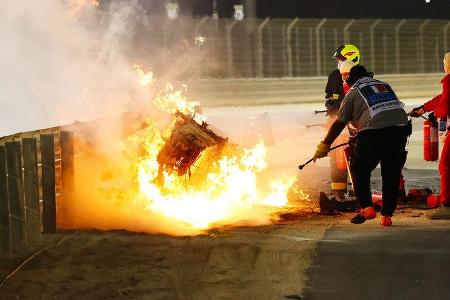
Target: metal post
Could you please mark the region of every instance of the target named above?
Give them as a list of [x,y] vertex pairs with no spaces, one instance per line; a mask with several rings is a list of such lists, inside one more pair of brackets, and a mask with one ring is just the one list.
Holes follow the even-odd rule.
[[[198,74],[195,75],[201,78],[203,73],[202,70],[203,65],[204,64],[200,63],[204,58],[203,47],[196,45],[195,50],[195,58],[197,61],[196,65]],[[207,16],[205,16],[202,18],[196,23],[194,31],[195,35],[195,41],[197,45],[197,39],[200,38],[200,30],[201,26],[210,18]]]
[[338,33],[337,28],[334,28],[334,48],[337,49],[339,47],[340,43],[338,43]]
[[439,72],[439,64],[440,66],[439,59],[439,37],[435,37],[435,41],[434,58],[433,60],[434,64],[432,70],[432,72]]
[[288,75],[289,77],[293,77],[292,57],[292,46],[291,42],[292,36],[292,28],[298,23],[299,19],[297,18],[295,18],[288,26],[286,31],[287,37],[287,45],[288,65]]
[[23,164],[24,178],[25,200],[26,205],[25,208],[27,242],[32,243],[40,242],[41,237],[40,218],[39,192],[38,181],[37,145],[35,138],[22,138],[23,152]]
[[61,156],[61,174],[62,190],[61,213],[61,217],[58,219],[64,220],[64,217],[68,214],[68,209],[74,198],[75,185],[74,180],[74,136],[73,132],[67,131],[61,131],[60,134]]
[[352,19],[344,26],[343,33],[344,31],[344,41],[345,43],[349,43],[350,42],[349,29],[351,26],[355,21],[356,20]]
[[53,134],[41,134],[40,138],[41,146],[42,174],[42,182],[43,204],[43,231],[47,233],[52,233],[56,232],[56,202],[55,179],[55,155],[54,138]]
[[316,39],[316,51],[317,69],[317,76],[320,76],[322,67],[321,64],[321,47],[320,34],[320,30],[326,22],[328,20],[325,18],[323,19],[322,19],[316,27],[315,29]]
[[274,70],[273,65],[273,51],[272,44],[273,46],[272,39],[273,38],[272,31],[272,27],[269,27],[268,30],[268,48],[269,52],[268,59],[268,69],[267,67],[268,72],[266,72],[266,75],[269,75],[269,77],[273,77]]
[[258,26],[257,31],[257,38],[258,56],[257,77],[263,78],[263,66],[264,68],[263,59],[263,52],[264,54],[263,41],[262,32],[264,28],[268,23],[270,20],[270,18],[267,18]]
[[228,69],[229,77],[232,78],[233,76],[233,52],[232,45],[231,32],[233,28],[237,22],[236,20],[233,20],[231,23],[226,26],[226,39],[227,43],[228,61]]
[[400,72],[400,47],[399,32],[401,27],[406,21],[407,20],[403,19],[395,26],[395,42],[396,60],[396,73],[399,74]]
[[420,25],[419,30],[419,39],[420,47],[419,45],[420,53],[420,72],[424,73],[425,72],[424,51],[424,39],[423,32],[425,27],[429,22],[431,20],[427,19]]
[[358,36],[359,38],[358,46],[360,50],[360,51],[364,53],[365,47],[363,43],[363,32],[359,32]]
[[276,74],[277,77],[281,77],[286,76],[287,64],[287,51],[286,47],[287,43],[286,36],[287,26],[283,24],[281,27],[280,38],[281,36],[281,45],[283,49],[282,48],[281,54],[282,58],[281,56],[282,67],[278,69],[281,69],[281,72]]
[[375,45],[375,37],[374,35],[375,27],[380,23],[381,19],[376,19],[372,25],[370,27],[370,54],[371,68],[374,73],[376,69],[376,64]]
[[[310,66],[313,66],[313,50],[314,52],[313,45],[313,28],[311,27],[309,27],[309,60]],[[312,75],[313,73],[311,69],[308,75]]]
[[448,30],[450,27],[450,21],[444,26],[443,31],[443,38],[444,53],[449,52],[450,50],[448,47]]
[[299,47],[300,43],[299,30],[298,25],[295,29],[295,34],[296,38],[295,39],[296,57],[296,71],[294,76],[299,76],[300,74],[300,45]]
[[6,157],[5,150],[5,146],[1,144],[0,149],[0,254],[4,254],[3,253],[11,255],[11,239],[10,218],[9,220],[10,212],[10,207],[8,198],[7,183]]
[[12,246],[12,252],[15,253],[21,251],[25,245],[26,241],[25,222],[25,208],[23,186],[23,184],[21,150],[21,146],[20,142],[14,141],[5,143],[7,172],[7,186],[10,209],[11,242]]

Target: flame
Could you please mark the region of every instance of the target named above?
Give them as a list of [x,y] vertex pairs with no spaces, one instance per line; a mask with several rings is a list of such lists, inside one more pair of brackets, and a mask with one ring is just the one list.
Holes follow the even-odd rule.
[[203,122],[206,122],[207,118],[201,114],[201,110],[200,103],[195,101],[188,101],[183,94],[183,90],[187,91],[187,86],[182,84],[182,90],[175,90],[173,86],[169,82],[163,91],[158,95],[154,101],[154,105],[161,110],[166,112],[172,114],[179,112],[183,113],[184,115],[193,116],[195,121],[200,124]]
[[[170,173],[163,172],[164,179],[162,183],[157,180],[159,167],[157,157],[173,127],[175,120],[165,130],[160,130],[156,122],[148,121],[148,126],[143,130],[133,135],[130,139],[135,146],[143,146],[146,154],[140,157],[136,166],[139,189],[138,201],[151,211],[162,215],[175,221],[185,223],[193,229],[206,229],[215,224],[227,224],[249,216],[248,212],[259,206],[269,207],[268,214],[288,205],[287,193],[296,179],[292,176],[286,176],[272,181],[264,192],[258,185],[258,177],[267,167],[266,159],[267,150],[262,140],[252,148],[239,150],[231,149],[221,150],[220,158],[215,160],[209,159],[218,149],[211,147],[205,150],[195,164],[191,171],[190,178]],[[159,109],[173,115],[176,111],[193,117],[199,124],[207,119],[201,113],[200,102],[187,100],[183,93],[187,88],[186,84],[182,86],[182,90],[177,90],[170,84],[166,84],[165,88],[154,98],[153,105]],[[140,83],[146,86],[154,80],[151,72],[145,73],[142,66],[134,63],[133,67],[140,74]],[[301,196],[303,200],[309,197],[301,191],[296,193]]]
[[[70,209],[71,218],[66,217],[66,228],[86,228],[99,227],[103,229],[119,228],[163,232],[173,234],[196,234],[213,227],[239,223],[252,224],[266,224],[271,221],[276,213],[289,209],[288,196],[292,191],[295,176],[284,176],[268,181],[267,149],[262,140],[249,149],[243,149],[229,143],[209,147],[202,151],[187,175],[180,176],[175,172],[171,173],[160,168],[158,156],[170,137],[177,122],[176,112],[182,112],[185,116],[206,118],[200,114],[200,103],[188,101],[181,90],[177,90],[169,83],[156,97],[151,104],[173,119],[164,127],[155,120],[147,120],[145,125],[115,146],[120,150],[109,153],[113,157],[104,160],[88,155],[78,157],[83,163],[86,159],[85,168],[78,166],[80,186],[87,188],[76,198],[75,209]],[[297,200],[308,200],[308,196],[300,191],[296,191]],[[140,75],[146,75],[141,66],[132,65]],[[97,202],[94,206],[93,199]]]
[[136,70],[139,76],[139,81],[140,85],[144,86],[148,86],[152,84],[154,82],[153,73],[152,71],[146,72],[144,70],[142,65],[135,63],[132,66],[132,68]]
[[[242,210],[247,210],[259,205],[274,207],[282,207],[288,204],[287,191],[294,182],[294,178],[285,178],[272,182],[270,191],[264,193],[259,190],[257,184],[258,176],[267,166],[265,160],[267,152],[265,146],[262,141],[251,149],[244,149],[240,155],[230,156],[225,156],[211,165],[208,160],[198,161],[191,175],[194,182],[198,172],[208,171],[204,181],[199,185],[186,182],[186,178],[172,174],[164,173],[164,183],[161,188],[156,182],[159,167],[156,157],[163,144],[162,135],[156,131],[146,132],[148,138],[145,144],[149,154],[139,162],[138,178],[141,201],[147,201],[147,209],[188,224],[195,229],[205,229],[215,223],[220,223],[232,218]],[[153,124],[150,131],[158,128]],[[205,151],[214,151],[213,148]]]

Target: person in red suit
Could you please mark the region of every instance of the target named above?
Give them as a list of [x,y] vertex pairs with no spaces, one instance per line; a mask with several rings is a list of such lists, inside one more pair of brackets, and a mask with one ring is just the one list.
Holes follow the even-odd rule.
[[[450,143],[449,132],[450,128],[447,128],[447,131],[444,140],[439,167],[441,179],[439,199],[441,206],[431,213],[426,216],[432,219],[450,219]],[[434,112],[434,115],[438,118],[450,117],[450,51],[444,57],[443,63],[444,65],[445,76],[442,80],[442,93],[438,95],[423,105],[412,110],[411,115],[413,117],[418,117],[427,112]]]

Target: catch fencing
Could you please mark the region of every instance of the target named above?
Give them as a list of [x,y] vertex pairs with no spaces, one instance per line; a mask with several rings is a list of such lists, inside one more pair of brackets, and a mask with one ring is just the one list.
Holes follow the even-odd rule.
[[[344,43],[351,43],[358,46],[362,54],[362,63],[377,74],[401,74],[442,72],[442,58],[444,53],[450,50],[450,20],[409,19],[274,19],[247,19],[240,21],[229,19],[221,19],[215,20],[209,17],[198,19],[180,17],[174,20],[154,16],[147,25],[147,29],[140,32],[142,38],[149,40],[153,47],[159,48],[150,50],[152,58],[158,56],[159,64],[152,64],[155,70],[162,72],[173,64],[179,57],[187,68],[178,67],[179,75],[184,78],[265,78],[318,76],[325,76],[336,67],[336,61],[331,57],[337,47]],[[191,59],[185,59],[187,53]]]

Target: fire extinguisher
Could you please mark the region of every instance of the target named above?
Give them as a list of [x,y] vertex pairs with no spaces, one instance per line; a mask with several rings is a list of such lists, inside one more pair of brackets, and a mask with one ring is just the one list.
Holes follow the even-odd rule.
[[439,142],[438,123],[433,113],[431,113],[428,118],[424,123],[424,161],[437,161],[439,156]]
[[439,119],[439,126],[438,124],[439,132],[439,137],[442,139],[446,134],[448,125],[447,127],[448,120],[447,122],[447,117],[444,117]]

